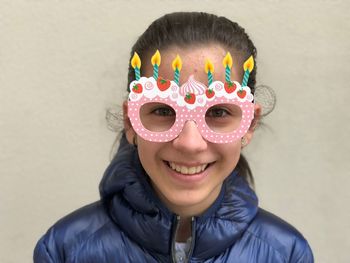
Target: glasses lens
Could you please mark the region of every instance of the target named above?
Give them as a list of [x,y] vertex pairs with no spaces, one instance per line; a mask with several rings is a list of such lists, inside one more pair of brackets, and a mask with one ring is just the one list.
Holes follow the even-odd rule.
[[211,107],[206,111],[205,120],[210,129],[215,132],[222,133],[227,133],[232,132],[238,128],[239,128],[242,117],[242,112],[240,107],[234,104],[218,104]]
[[175,110],[170,106],[166,104],[155,102],[151,102],[145,104],[141,106],[140,111],[140,119],[144,127],[150,131],[155,132],[163,132],[168,130],[172,127],[175,122],[176,118]]

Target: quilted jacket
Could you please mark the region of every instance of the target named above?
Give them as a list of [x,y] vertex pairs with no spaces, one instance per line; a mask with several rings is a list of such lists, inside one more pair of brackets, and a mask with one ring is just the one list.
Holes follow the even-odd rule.
[[[140,163],[137,152],[134,147],[128,144],[123,137],[116,157],[108,167],[100,184],[101,199],[66,216],[53,225],[37,243],[34,253],[34,263],[126,263],[130,262],[143,263],[173,262],[174,235],[178,221],[178,217],[167,209],[156,196]],[[225,181],[219,197],[203,215],[192,218],[192,240],[189,257],[189,262],[208,262],[257,263],[268,262],[277,263],[281,262],[306,263],[313,263],[313,255],[307,242],[295,228],[274,215],[258,207],[258,201],[256,196],[245,180],[234,171]]]

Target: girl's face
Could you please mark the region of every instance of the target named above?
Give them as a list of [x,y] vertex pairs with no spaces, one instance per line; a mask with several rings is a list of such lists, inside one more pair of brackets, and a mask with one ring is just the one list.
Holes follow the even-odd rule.
[[[234,169],[239,159],[241,150],[241,144],[240,140],[231,143],[217,144],[209,142],[202,137],[194,121],[187,121],[178,137],[169,142],[153,142],[147,141],[138,136],[137,139],[138,151],[142,165],[149,176],[155,190],[162,201],[166,204],[169,209],[178,214],[188,216],[201,214],[214,202],[220,191],[223,181]],[[177,47],[172,47],[161,51],[162,60],[158,75],[166,79],[174,79],[174,72],[171,66],[172,61],[178,53],[182,60],[183,64],[180,76],[180,85],[188,80],[189,76],[194,75],[194,79],[204,84],[208,84],[208,77],[204,70],[205,60],[210,59],[214,66],[213,80],[225,81],[225,70],[222,63],[227,51],[219,45],[194,46],[184,49]],[[233,65],[231,73],[231,79],[241,82],[243,72],[242,65],[238,65],[237,60],[233,55]],[[152,76],[153,70],[149,57],[143,61],[142,76]],[[133,138],[136,134],[132,128],[130,122],[125,121],[128,141],[133,143]],[[251,128],[245,136],[248,143],[253,133]],[[125,102],[124,109],[126,115],[127,107]]]

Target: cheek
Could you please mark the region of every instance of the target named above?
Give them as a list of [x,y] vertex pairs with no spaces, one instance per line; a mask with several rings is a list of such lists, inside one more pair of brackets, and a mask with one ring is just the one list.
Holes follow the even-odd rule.
[[240,141],[236,141],[232,143],[222,144],[217,144],[216,146],[217,150],[221,152],[222,155],[227,156],[235,156],[240,154],[241,150],[241,145]]
[[148,172],[152,170],[157,169],[158,163],[157,164],[158,160],[159,151],[160,152],[162,147],[162,143],[154,143],[146,141],[139,137],[137,137],[141,139],[138,142],[138,151],[139,157],[143,167],[144,167],[147,172]]
[[[148,143],[142,140],[142,139],[138,141],[138,145],[137,146],[140,159],[150,159],[154,156],[155,152],[154,146],[153,148],[152,145],[148,145]],[[139,136],[138,138],[140,138]]]
[[233,169],[236,165],[239,159],[241,151],[241,146],[240,141],[236,142],[232,142],[234,143],[219,145],[219,143],[216,147],[217,150],[220,154],[220,158],[221,156],[224,165],[227,166],[228,169]]

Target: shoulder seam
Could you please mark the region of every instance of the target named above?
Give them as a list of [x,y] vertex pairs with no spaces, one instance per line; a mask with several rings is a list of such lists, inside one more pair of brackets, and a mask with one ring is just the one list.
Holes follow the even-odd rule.
[[282,255],[280,251],[279,251],[268,242],[265,240],[258,236],[254,233],[247,229],[245,232],[248,233],[253,236],[257,239],[269,246],[271,248],[279,254],[280,256],[284,261],[285,262],[287,262],[287,259]]
[[109,223],[111,222],[110,220],[106,220],[106,222],[105,222],[97,229],[89,235],[87,237],[84,241],[84,242],[81,243],[78,249],[78,251],[74,256],[74,261],[80,253],[82,248],[83,248],[90,238],[104,227]]

